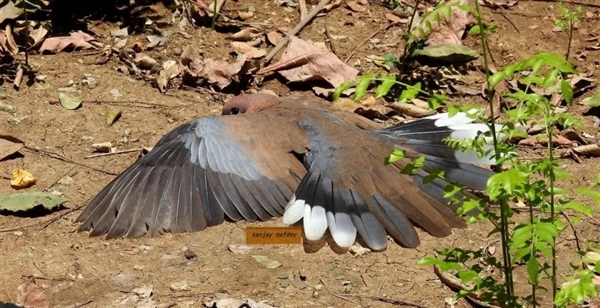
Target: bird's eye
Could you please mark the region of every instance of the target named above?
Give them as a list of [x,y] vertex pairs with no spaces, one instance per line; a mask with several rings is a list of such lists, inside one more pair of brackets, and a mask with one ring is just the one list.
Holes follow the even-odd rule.
[[240,112],[240,109],[236,107],[232,108],[231,107],[230,114],[234,115],[237,114],[241,113]]

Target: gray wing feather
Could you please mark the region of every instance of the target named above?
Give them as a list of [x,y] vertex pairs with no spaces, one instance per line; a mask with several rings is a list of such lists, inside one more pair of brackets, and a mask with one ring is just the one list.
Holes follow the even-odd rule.
[[[107,234],[107,238],[116,237],[138,237],[147,233],[154,235],[166,232],[184,232],[197,231],[223,222],[225,218],[235,221],[245,219],[250,221],[265,220],[282,215],[284,206],[292,196],[294,187],[290,187],[281,180],[272,180],[266,177],[248,153],[243,143],[229,135],[226,124],[217,118],[206,118],[193,122],[187,123],[175,129],[160,139],[152,151],[131,166],[93,197],[77,220],[83,222],[79,230],[92,230],[90,234],[96,236]],[[253,142],[250,138],[245,144]]]

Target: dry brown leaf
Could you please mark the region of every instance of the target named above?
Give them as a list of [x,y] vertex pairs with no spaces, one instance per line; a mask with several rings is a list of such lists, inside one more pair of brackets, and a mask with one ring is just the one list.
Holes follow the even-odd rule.
[[332,106],[341,110],[344,110],[349,112],[353,112],[359,108],[361,108],[364,106],[359,103],[349,98],[340,98],[332,103]]
[[500,9],[498,8],[506,9],[515,6],[518,2],[519,1],[501,0],[479,0],[479,3],[485,6],[489,7],[493,9]]
[[147,39],[149,43],[146,47],[148,50],[152,49],[156,47],[159,47],[164,45],[167,39],[166,37],[159,35],[149,35],[148,34]]
[[31,173],[25,170],[18,167],[17,166],[14,170],[13,168],[12,176],[10,182],[12,187],[16,189],[26,188],[34,184],[38,180]]
[[151,69],[156,65],[159,63],[154,59],[148,55],[144,53],[137,53],[134,58],[134,62],[139,68],[144,69]]
[[29,48],[34,48],[38,46],[46,37],[49,32],[50,24],[46,22],[28,21],[29,29],[25,26],[28,24],[23,21],[18,21],[16,26],[14,30],[20,37],[24,37],[28,35],[27,39]]
[[0,40],[0,44],[3,50],[7,52],[12,55],[16,55],[18,53],[19,49],[19,48],[16,42],[15,42],[11,26],[7,24],[4,31],[2,33],[3,37]]
[[310,43],[296,37],[292,35],[288,46],[280,61],[270,66],[260,70],[257,74],[263,74],[274,71],[278,71],[283,77],[292,82],[297,81],[322,80],[327,81],[333,88],[337,87],[346,81],[355,80],[358,75],[358,70],[346,64],[330,51],[324,50]]
[[210,83],[215,85],[221,89],[225,88],[227,86],[232,82],[232,78],[238,74],[242,69],[246,61],[246,56],[240,55],[237,60],[233,63],[229,63],[225,61],[216,61],[212,59],[204,59],[204,68],[200,76],[206,79],[206,81]]
[[181,74],[181,68],[176,61],[170,60],[164,62],[162,66],[163,67],[159,73],[159,76],[155,80],[155,82],[160,91],[164,93],[167,89],[169,81],[174,78]]
[[407,103],[395,102],[397,103],[389,104],[386,106],[401,113],[413,117],[420,118],[436,114],[436,111],[419,107],[415,105]]
[[[427,20],[431,21],[432,29],[427,35],[426,45],[433,46],[448,44],[462,44],[462,37],[468,23],[468,14],[467,12],[456,7],[452,7],[450,17],[448,20],[443,14],[440,13],[440,22],[438,25],[431,15],[420,23],[423,24]],[[461,4],[465,4],[465,0],[460,0]]]
[[[538,135],[534,136],[532,136],[526,139],[521,140],[517,143],[520,145],[524,145],[533,146],[537,144],[543,145],[544,146],[548,144],[548,138],[544,136]],[[559,135],[554,135],[552,139],[553,143],[553,146],[564,146],[571,145],[572,143],[573,142]]]
[[229,38],[236,41],[251,41],[263,35],[263,32],[255,28],[245,28],[231,35],[230,36]]
[[280,32],[276,31],[271,31],[266,34],[268,42],[272,44],[273,45],[277,45],[282,38],[283,40],[283,36]]
[[389,21],[393,24],[406,24],[409,22],[409,18],[404,18],[392,13],[388,13],[385,15],[388,20]]
[[54,37],[49,38],[45,40],[42,44],[40,48],[40,53],[47,51],[54,52],[52,53],[60,52],[67,48],[82,49],[94,49],[102,45],[99,42],[98,43],[94,37],[86,33],[81,31],[76,31],[78,32],[71,33],[70,36]]
[[27,308],[50,308],[50,303],[45,294],[45,290],[41,289],[36,285],[35,280],[31,279],[26,281],[18,287],[17,305]]
[[366,10],[368,5],[368,1],[366,0],[352,0],[346,2],[347,5],[352,11],[357,12],[362,12]]
[[573,148],[574,152],[580,155],[591,157],[600,157],[600,146],[597,144],[591,144],[587,145],[580,146]]
[[17,152],[21,149],[24,145],[23,141],[11,136],[0,135],[0,161]]
[[254,15],[254,11],[249,10],[247,11],[243,11],[240,10],[236,11],[240,20],[245,21],[253,17]]
[[264,49],[260,49],[252,46],[247,43],[243,42],[232,42],[230,43],[232,47],[238,54],[242,54],[246,56],[247,58],[252,59],[260,58],[264,57],[267,53],[268,52]]

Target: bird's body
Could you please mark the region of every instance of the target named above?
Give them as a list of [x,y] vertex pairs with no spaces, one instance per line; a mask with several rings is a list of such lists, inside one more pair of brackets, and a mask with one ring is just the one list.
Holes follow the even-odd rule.
[[[428,119],[384,130],[377,124],[355,114],[333,108],[325,101],[311,97],[289,97],[278,99],[264,95],[238,96],[225,106],[224,114],[234,110],[243,114],[199,119],[182,125],[165,135],[148,154],[126,170],[92,199],[78,219],[82,223],[80,230],[92,230],[91,235],[138,237],[147,233],[154,235],[166,232],[192,232],[222,223],[224,219],[256,221],[282,216],[285,223],[291,224],[303,219],[305,236],[310,240],[320,239],[328,228],[336,243],[344,248],[353,245],[357,232],[369,247],[382,250],[387,244],[386,231],[405,246],[414,247],[420,243],[413,224],[418,225],[436,237],[450,235],[452,227],[464,227],[462,219],[456,217],[441,196],[446,181],[438,179],[424,185],[421,180],[436,169],[446,170],[446,180],[459,182],[475,189],[484,189],[491,172],[465,163],[491,162],[472,155],[458,153],[442,144],[441,138],[445,136],[474,136],[479,127],[464,116],[453,120],[446,117]],[[419,155],[425,155],[425,166],[414,175],[403,174],[402,170]],[[395,147],[406,151],[406,157],[393,164],[386,165],[385,161]]]

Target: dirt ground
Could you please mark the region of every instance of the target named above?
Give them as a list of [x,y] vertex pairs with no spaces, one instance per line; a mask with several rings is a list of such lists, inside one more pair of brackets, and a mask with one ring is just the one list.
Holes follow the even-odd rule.
[[[431,267],[416,266],[416,261],[442,247],[457,245],[467,248],[486,246],[494,240],[486,237],[492,226],[482,223],[457,231],[448,238],[438,239],[421,232],[422,244],[416,249],[406,249],[394,244],[385,251],[365,254],[337,253],[324,244],[255,246],[250,252],[230,251],[245,242],[245,223],[227,223],[192,234],[169,234],[155,238],[105,240],[74,232],[79,225],[74,222],[83,204],[138,158],[138,152],[86,159],[92,153],[91,143],[110,141],[121,150],[151,146],[166,132],[189,119],[219,114],[222,96],[179,89],[162,94],[149,83],[115,71],[118,64],[115,59],[99,64],[100,54],[76,52],[30,57],[31,64],[46,81],[31,83],[17,91],[5,82],[6,97],[2,100],[19,108],[15,115],[0,111],[0,133],[17,137],[28,145],[17,158],[0,162],[0,193],[14,192],[9,183],[11,170],[18,165],[39,177],[35,188],[61,191],[69,201],[66,205],[69,209],[35,217],[0,215],[0,301],[15,302],[18,287],[26,276],[35,276],[54,307],[166,307],[197,307],[208,300],[224,297],[262,301],[278,307],[389,307],[393,306],[444,307],[446,299],[456,294],[437,279]],[[500,27],[488,38],[494,66],[499,67],[542,51],[563,53],[567,45],[567,35],[553,31],[553,16],[560,16],[555,3],[523,1],[508,10],[484,10],[485,20]],[[387,21],[385,15],[389,10],[373,0],[366,12],[352,13],[344,6],[316,19],[299,33],[301,38],[322,42],[326,40],[325,23],[331,36],[346,36],[333,41],[338,57],[343,59]],[[161,59],[178,59],[186,45],[199,46],[207,57],[222,58],[230,53],[225,33],[216,33],[207,28],[196,28],[189,39],[175,35],[161,48],[149,54]],[[600,51],[584,49],[594,44],[585,40],[600,33],[600,8],[583,6],[584,15],[597,17],[583,19],[575,32],[572,57],[580,70],[598,75],[600,66]],[[369,55],[401,54],[403,25],[389,28],[374,35],[380,44],[367,43],[359,47],[349,63],[367,72],[376,68],[364,58]],[[300,20],[297,11],[288,12],[273,1],[252,0],[226,3],[227,11],[253,4],[257,10],[255,21],[292,27]],[[568,229],[559,243],[558,260],[562,276],[569,273],[569,261],[575,260],[573,249],[576,237],[582,242],[598,239],[600,227],[587,219],[575,226],[577,234]],[[581,164],[566,159],[561,164],[575,176],[562,184],[567,188],[590,185],[600,170],[600,158],[585,158]],[[84,100],[82,108],[67,111],[57,103],[59,89],[81,81],[85,73],[99,81],[95,89],[79,87],[76,94]],[[281,95],[292,93],[314,95],[309,91],[293,88],[270,76],[261,88],[272,90]],[[598,135],[598,128],[593,126],[593,116],[583,116],[590,109],[576,103],[572,111],[586,123],[583,131],[591,135]],[[101,41],[120,24],[92,21],[90,27]],[[110,108],[122,110],[122,117],[111,126],[105,125],[103,113]],[[483,79],[478,70],[470,70],[462,78],[479,90]],[[255,261],[253,254],[281,262],[281,266],[271,269]],[[518,268],[516,279],[520,293],[527,292],[525,271]],[[151,6],[168,22],[172,14],[158,3]],[[152,296],[146,300],[133,289],[152,286]],[[478,37],[468,37],[463,44],[479,50]],[[465,101],[482,102],[479,96],[465,96]],[[278,226],[280,222],[276,220],[262,225]],[[136,105],[131,102],[143,102],[157,105]],[[458,307],[468,307],[467,302],[459,302]],[[523,154],[535,157],[535,150]],[[549,301],[546,296],[543,307],[548,307]]]

